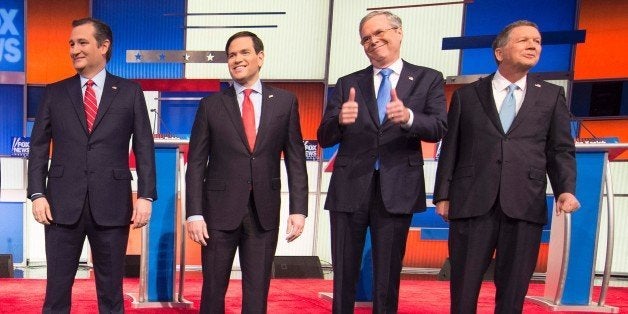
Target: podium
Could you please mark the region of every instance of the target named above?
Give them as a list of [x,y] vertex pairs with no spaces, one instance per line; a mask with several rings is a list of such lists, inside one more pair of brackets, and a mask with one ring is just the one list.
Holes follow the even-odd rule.
[[[156,182],[158,199],[153,202],[151,218],[148,225],[143,228],[141,236],[142,241],[141,248],[139,293],[129,293],[133,300],[132,304],[134,308],[191,308],[193,304],[183,298],[183,294],[185,267],[185,225],[186,221],[185,204],[185,194],[181,193],[180,225],[177,229],[177,201],[178,191],[185,191],[185,166],[183,156],[179,149],[179,145],[189,144],[187,140],[173,139],[155,139]],[[177,250],[176,235],[177,230],[180,235],[180,242],[178,246],[180,254],[179,259],[180,270],[178,288],[176,282],[176,254]]]
[[[618,313],[620,309],[616,307],[605,305],[605,300],[610,278],[613,253],[614,229],[614,198],[611,175],[608,158],[609,152],[628,148],[628,143],[596,143],[592,144],[584,143],[576,143],[577,172],[576,195],[581,204],[581,209],[572,214],[563,214],[559,217],[555,216],[552,220],[545,288],[543,297],[533,296],[526,296],[527,300],[543,306],[551,311],[572,311]],[[592,292],[595,274],[595,260],[597,247],[597,239],[600,225],[604,187],[607,193],[607,241],[604,272],[599,299],[597,302],[592,301]]]

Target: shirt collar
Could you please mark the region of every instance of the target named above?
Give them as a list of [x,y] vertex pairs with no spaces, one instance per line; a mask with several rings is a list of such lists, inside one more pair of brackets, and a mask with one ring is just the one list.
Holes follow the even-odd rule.
[[[398,75],[400,75],[403,65],[403,60],[400,58],[399,58],[389,66],[387,68],[391,69],[392,71]],[[374,75],[378,75],[382,68],[378,68],[374,66],[373,65],[373,69]]]
[[527,75],[522,77],[521,79],[513,83],[511,82],[501,75],[501,73],[497,70],[493,78],[493,87],[495,90],[500,91],[507,89],[508,85],[515,84],[520,90],[525,91],[527,80]]
[[[103,69],[92,78],[91,79],[94,83],[94,84],[102,89],[103,89],[106,77],[106,71],[104,67]],[[89,79],[83,76],[80,76],[81,86],[81,87],[85,86],[85,85]]]
[[[249,88],[260,94],[262,94],[262,87],[261,80],[258,79],[258,80]],[[242,85],[237,82],[233,81],[233,84],[236,94],[239,94],[243,92],[243,91],[248,88]]]

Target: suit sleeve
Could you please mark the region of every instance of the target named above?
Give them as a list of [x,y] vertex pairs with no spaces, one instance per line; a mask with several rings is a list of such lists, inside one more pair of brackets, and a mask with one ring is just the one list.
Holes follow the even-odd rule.
[[317,138],[320,145],[325,148],[335,145],[341,141],[344,127],[339,124],[339,116],[343,102],[343,83],[342,79],[339,79],[335,86],[333,94],[328,101],[322,120],[317,132]]
[[210,132],[206,114],[207,106],[207,100],[203,99],[200,103],[191,132],[188,154],[188,164],[186,172],[186,209],[187,217],[203,214],[203,183],[210,151],[211,144],[210,137]]
[[[413,110],[414,118],[412,125],[408,130],[413,136],[417,137],[426,142],[437,142],[444,136],[447,131],[446,118],[447,120],[446,105],[446,100],[444,92],[444,80],[441,73],[434,71],[436,74],[430,79],[426,80],[429,85],[427,89],[426,104],[422,106],[423,110],[419,111]],[[412,107],[411,104],[406,104],[407,107]]]
[[284,156],[284,160],[286,167],[288,177],[289,193],[289,210],[290,214],[299,214],[308,215],[308,184],[305,155],[305,151],[300,124],[300,120],[298,110],[298,103],[294,95],[290,109],[290,116],[288,130],[288,136],[283,148]]
[[575,194],[576,171],[575,152],[575,147],[574,140],[571,135],[570,116],[566,103],[564,89],[560,87],[555,106],[550,127],[546,149],[547,163],[547,171],[553,191],[556,196],[566,192]]
[[460,120],[461,110],[461,106],[459,93],[456,91],[453,95],[450,105],[449,112],[447,116],[447,123],[449,128],[445,136],[442,141],[441,150],[438,162],[435,183],[433,201],[435,205],[437,202],[449,199],[449,189],[455,167],[457,162]]
[[40,193],[45,194],[46,179],[48,174],[48,165],[50,149],[51,135],[51,127],[50,123],[51,119],[50,107],[52,101],[50,87],[47,87],[43,100],[40,105],[38,111],[31,135],[28,168],[28,179],[27,198],[36,193]]
[[136,159],[136,167],[138,179],[138,189],[137,191],[138,197],[146,198],[157,199],[156,186],[156,174],[155,163],[154,142],[147,110],[145,99],[140,86],[136,84],[134,102],[133,149]]

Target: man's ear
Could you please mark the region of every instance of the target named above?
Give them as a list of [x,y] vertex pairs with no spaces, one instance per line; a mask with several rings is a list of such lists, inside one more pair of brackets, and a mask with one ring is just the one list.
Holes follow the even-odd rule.
[[109,51],[110,47],[110,40],[106,39],[101,43],[101,44],[99,48],[100,49],[102,54],[105,55]]

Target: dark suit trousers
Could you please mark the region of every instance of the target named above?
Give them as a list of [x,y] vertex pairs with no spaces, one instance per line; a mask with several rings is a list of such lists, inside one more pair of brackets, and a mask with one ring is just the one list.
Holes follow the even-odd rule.
[[47,277],[46,294],[42,313],[70,313],[72,288],[76,274],[83,245],[86,235],[89,240],[94,267],[99,313],[124,313],[124,308],[122,287],[124,271],[124,258],[126,253],[129,231],[129,226],[109,227],[97,226],[92,217],[88,201],[86,199],[82,214],[78,222],[72,225],[62,225],[53,223],[45,227],[45,241],[47,264]]
[[478,297],[484,274],[495,252],[496,263],[494,278],[496,288],[495,313],[521,313],[530,280],[536,265],[542,233],[542,225],[508,217],[501,210],[498,197],[496,203],[488,214],[477,217],[451,220],[449,232],[449,251],[451,266],[451,313],[476,313]]
[[377,171],[372,179],[366,199],[356,212],[346,212],[330,211],[333,271],[334,269],[333,298],[332,313],[354,313],[355,297],[367,227],[370,227],[372,244],[374,280],[374,294],[373,313],[396,313],[398,306],[398,298],[403,256],[404,256],[407,236],[412,217],[411,214],[398,215],[389,213],[385,210],[381,195],[379,176]]
[[202,247],[203,282],[200,313],[225,313],[225,297],[229,282],[231,270],[236,250],[239,247],[239,258],[242,275],[242,314],[267,312],[267,300],[271,276],[272,264],[277,244],[278,229],[265,230],[260,226],[252,196],[249,202],[249,212],[243,219],[241,224],[236,230],[208,230],[209,234],[208,245]]

